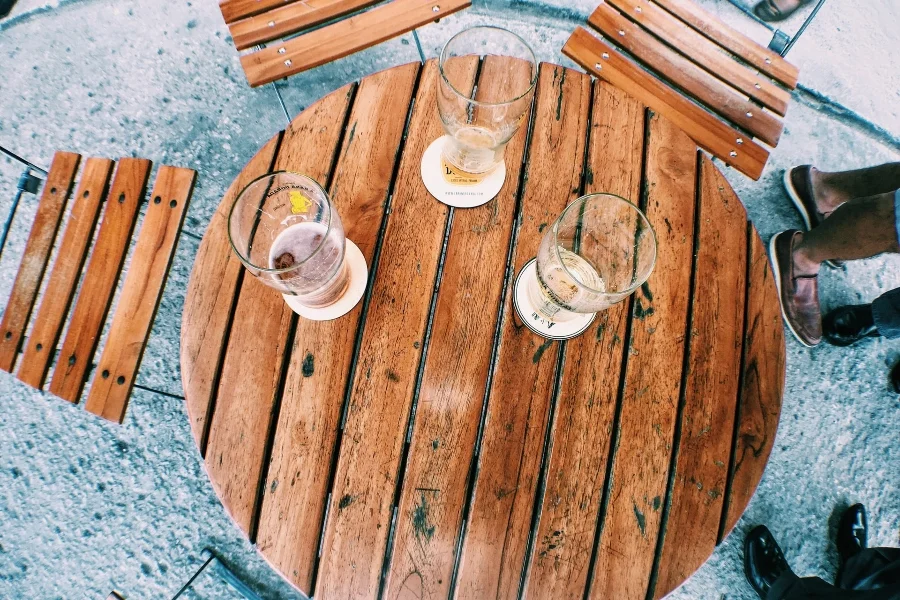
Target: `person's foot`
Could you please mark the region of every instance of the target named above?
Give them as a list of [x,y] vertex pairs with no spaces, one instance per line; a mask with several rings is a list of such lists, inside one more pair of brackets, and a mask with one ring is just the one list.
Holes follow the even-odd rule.
[[754,7],[754,14],[760,19],[768,22],[781,21],[788,18],[799,8],[811,0],[763,0]]
[[781,303],[783,317],[790,331],[801,344],[810,347],[818,345],[822,337],[822,322],[817,289],[817,274],[796,274],[793,256],[793,249],[800,232],[795,230],[787,230],[773,236],[769,245],[769,252],[773,267],[776,286]]
[[[801,165],[784,171],[783,178],[783,184],[786,192],[799,213],[808,231],[818,226],[831,214],[830,210],[824,212],[816,199],[813,178],[814,167],[810,165]],[[842,262],[835,260],[824,262],[828,266],[836,268],[841,266]]]
[[824,338],[831,344],[837,346],[848,346],[866,337],[881,337],[874,322],[871,304],[851,305],[839,307],[825,315],[822,325]]
[[760,597],[764,600],[775,582],[780,576],[791,570],[778,544],[767,527],[761,525],[754,528],[745,538],[744,549],[744,569],[747,580]]
[[867,548],[867,518],[865,509],[862,504],[855,504],[844,512],[839,523],[836,542],[842,565],[846,563],[852,556]]

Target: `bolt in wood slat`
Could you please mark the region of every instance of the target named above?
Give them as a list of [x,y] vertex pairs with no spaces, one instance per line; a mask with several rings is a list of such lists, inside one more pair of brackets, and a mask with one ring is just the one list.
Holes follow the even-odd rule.
[[193,434],[199,448],[205,449],[215,381],[220,370],[232,313],[237,299],[238,284],[243,272],[243,265],[232,251],[228,236],[228,215],[234,201],[247,184],[271,170],[281,137],[280,132],[269,140],[249,162],[225,194],[209,225],[195,257],[184,305],[181,332],[181,359],[182,381],[186,399],[186,407]]
[[250,85],[254,87],[266,84],[338,59],[412,30],[420,26],[462,10],[471,5],[471,0],[394,0],[360,14],[292,39],[243,56],[241,62]]
[[[491,385],[477,479],[457,577],[456,594],[460,599],[503,598],[517,596],[528,539],[556,365],[557,345],[534,334],[519,321],[514,311],[510,288],[504,302],[495,372]],[[513,278],[536,253],[543,233],[569,202],[578,198],[584,164],[585,143],[591,96],[590,78],[579,72],[554,65],[545,65],[541,70],[536,92],[535,112],[527,164],[527,182],[523,190],[512,262]]]
[[[414,105],[384,238],[351,390],[342,444],[339,454],[315,595],[323,597],[376,597],[391,522],[392,505],[420,359],[424,351],[425,335],[449,208],[433,199],[426,190],[420,174],[421,157],[428,145],[443,133],[435,110],[438,73],[435,59],[425,65]],[[458,61],[462,79],[474,80],[478,60]]]
[[99,361],[86,404],[87,410],[106,419],[121,423],[124,419],[130,395],[163,291],[194,185],[196,174],[194,170],[163,165],[159,170],[124,283],[111,324],[110,333]]
[[[525,596],[529,598],[581,597],[584,593],[606,470],[627,336],[628,311],[631,301],[627,299],[598,314],[596,321],[585,334],[567,342],[565,359],[557,404],[557,414],[551,456],[548,462],[546,484]],[[596,82],[587,160],[586,192],[612,192],[638,205],[640,200],[644,138],[644,109],[638,102],[604,82]],[[636,218],[630,227],[638,226]]]
[[725,499],[726,507],[723,537],[732,530],[748,504],[761,478],[774,443],[781,410],[785,368],[784,333],[778,296],[765,247],[756,231],[751,230],[750,278],[748,284],[748,297],[744,364],[738,410],[738,424],[730,495]]
[[653,562],[668,478],[672,442],[682,379],[682,358],[684,354],[689,289],[692,266],[696,171],[696,145],[674,125],[656,114],[649,119],[646,164],[646,214],[657,235],[658,255],[654,272],[635,297],[630,342],[631,353],[628,358],[618,428],[606,495],[607,508],[600,527],[593,578],[589,585],[589,598],[645,599]]
[[761,175],[769,154],[765,149],[721,121],[716,117],[669,87],[636,65],[607,43],[594,37],[584,28],[578,27],[563,47],[563,53],[595,75],[615,85],[676,124],[702,147],[751,178],[758,180]]
[[[294,315],[281,294],[247,273],[242,280],[219,382],[205,460],[213,485],[229,513],[241,529],[249,535],[257,509],[258,492],[265,474],[264,457],[285,361],[290,327]],[[349,84],[333,92],[299,115],[284,133],[274,169],[301,172],[324,184],[340,140],[344,118],[350,107],[353,85]]]
[[0,324],[0,369],[12,372],[39,290],[59,226],[63,216],[81,158],[77,153],[56,152],[52,161],[16,278]]
[[797,86],[799,74],[798,68],[789,63],[777,53],[760,45],[745,35],[729,26],[703,9],[693,0],[654,0],[654,2],[678,17],[693,28],[765,73],[792,89]]
[[784,125],[774,114],[764,110],[737,91],[708,72],[699,68],[690,60],[667,47],[606,3],[602,1],[590,18],[590,23],[601,32],[655,71],[721,116],[751,133],[770,146],[777,145]]
[[243,50],[259,44],[269,42],[338,17],[360,10],[377,3],[380,0],[307,0],[302,2],[290,3],[257,15],[231,23],[229,28],[237,50]]
[[100,158],[89,158],[86,162],[59,249],[28,343],[24,349],[22,363],[17,375],[18,379],[38,389],[43,387],[48,370],[85,261],[94,229],[98,219],[102,201],[105,197],[109,180],[115,163],[111,160]]
[[74,403],[79,400],[113,296],[134,227],[140,204],[143,199],[151,167],[151,161],[135,158],[123,158],[119,162],[108,194],[103,216],[71,318],[50,384],[50,393]]
[[[257,544],[272,565],[308,595],[311,590],[335,447],[358,327],[363,311],[362,301],[347,315],[332,321],[298,320],[263,498]],[[418,62],[367,77],[360,84],[348,123],[349,133],[345,138],[331,189],[331,197],[342,218],[347,237],[360,247],[371,270],[390,188],[407,115],[397,107],[410,105],[419,69]]]
[[[607,0],[615,7],[686,57],[693,70],[702,70],[719,79],[759,102],[781,116],[785,115],[790,98],[790,92],[778,86],[764,75],[737,61],[714,43],[654,4],[643,0]],[[596,27],[596,22],[606,3],[602,3],[588,21]],[[616,31],[614,35],[607,35],[613,43],[621,43],[629,34],[623,36]]]
[[[432,329],[432,338],[423,373],[414,429],[398,512],[392,559],[387,571],[386,597],[394,598],[411,589],[421,589],[420,597],[446,598],[449,593],[466,495],[466,484],[472,462],[492,352],[508,252],[528,126],[522,126],[505,149],[506,179],[497,196],[483,206],[454,213]],[[486,56],[480,70],[476,98],[514,97],[533,73],[531,63],[510,57]]]
[[732,443],[742,349],[747,259],[747,232],[746,211],[722,175],[707,157],[702,156],[700,168],[700,217],[689,357],[684,406],[676,457],[674,485],[670,493],[670,508],[666,522],[654,598],[661,598],[683,582],[710,556],[716,545]]

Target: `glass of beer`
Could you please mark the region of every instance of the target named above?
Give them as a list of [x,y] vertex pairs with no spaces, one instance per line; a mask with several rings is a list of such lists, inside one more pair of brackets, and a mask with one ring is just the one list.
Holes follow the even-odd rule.
[[256,179],[246,186],[233,203],[229,216],[228,229],[231,246],[247,270],[266,284],[281,292],[290,305],[298,304],[309,309],[320,309],[336,303],[347,291],[350,277],[345,258],[345,234],[341,219],[323,188],[314,180],[304,175],[285,171],[277,171]]
[[[506,145],[525,120],[533,97],[538,75],[538,66],[532,48],[519,36],[502,28],[490,26],[479,26],[467,29],[455,35],[444,45],[439,58],[439,70],[440,76],[437,95],[438,110],[443,127],[448,137],[442,155],[445,161],[464,173],[480,174],[489,172],[502,162]],[[482,62],[477,86],[473,85],[473,75],[478,72],[478,61]]]
[[558,339],[567,339],[583,332],[597,313],[625,299],[648,279],[656,262],[657,244],[655,233],[647,218],[635,205],[616,195],[601,193],[584,196],[570,204],[544,234],[536,258],[524,266],[516,282],[515,305],[520,317],[527,326],[543,336]]

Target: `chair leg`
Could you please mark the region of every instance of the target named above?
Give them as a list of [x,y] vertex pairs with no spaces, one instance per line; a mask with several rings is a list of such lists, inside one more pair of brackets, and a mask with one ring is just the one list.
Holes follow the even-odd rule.
[[816,16],[819,11],[824,4],[826,0],[819,0],[797,32],[786,45],[784,49],[780,53],[782,57],[786,56],[795,43],[797,42],[806,29]]
[[419,38],[416,29],[413,29],[412,32],[413,36],[420,58],[420,59],[423,64],[427,61]]
[[172,598],[172,600],[177,600],[210,565],[214,565],[218,572],[219,577],[227,583],[245,598],[248,600],[263,600],[259,596],[234,574],[210,548],[204,548],[201,553],[201,557],[204,561],[201,566]]
[[2,232],[0,232],[0,258],[4,249],[12,222],[14,218],[23,193],[27,192],[32,194],[36,194],[39,188],[41,180],[32,173],[32,167],[28,165],[20,177],[17,186],[17,190],[9,213],[3,226]]

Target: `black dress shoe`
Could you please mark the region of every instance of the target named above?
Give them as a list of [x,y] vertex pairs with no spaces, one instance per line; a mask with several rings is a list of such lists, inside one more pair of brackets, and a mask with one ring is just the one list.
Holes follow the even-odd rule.
[[828,313],[823,319],[823,337],[831,344],[837,346],[848,346],[866,337],[880,337],[874,322],[871,304],[851,305],[839,307]]
[[17,0],[0,0],[0,18],[6,17],[9,14],[16,3]]
[[896,393],[900,394],[900,363],[896,364],[891,372],[891,380],[893,388]]
[[785,573],[790,572],[790,568],[778,544],[767,527],[761,525],[754,528],[745,538],[744,551],[744,567],[747,580],[760,597],[764,600],[769,591],[777,579]]
[[843,565],[853,556],[867,548],[867,518],[865,509],[862,504],[855,504],[846,510],[841,518],[837,533],[837,547]]

